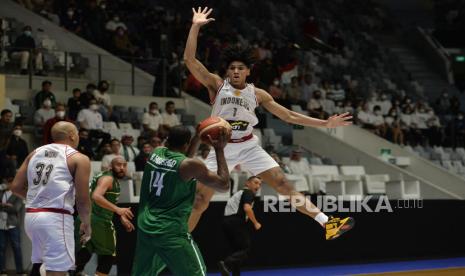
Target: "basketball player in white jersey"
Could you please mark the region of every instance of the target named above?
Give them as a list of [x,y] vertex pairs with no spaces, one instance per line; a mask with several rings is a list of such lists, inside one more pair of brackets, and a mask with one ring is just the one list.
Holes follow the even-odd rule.
[[[219,116],[231,123],[233,129],[232,138],[224,150],[228,166],[231,171],[238,163],[244,169],[262,178],[264,182],[271,186],[280,194],[290,196],[291,202],[305,202],[305,204],[295,204],[298,210],[319,222],[326,232],[326,239],[334,239],[352,228],[355,221],[351,218],[329,218],[300,193],[296,191],[286,178],[283,171],[270,155],[259,146],[257,137],[252,134],[253,126],[259,122],[253,110],[260,105],[279,118],[289,123],[305,126],[331,128],[350,125],[352,116],[347,113],[332,116],[326,120],[322,120],[310,117],[291,111],[277,103],[266,91],[246,83],[246,79],[250,74],[250,68],[252,61],[249,51],[236,47],[227,49],[222,53],[227,64],[227,78],[224,80],[217,75],[210,73],[202,63],[196,59],[197,40],[200,28],[215,19],[207,17],[211,14],[212,9],[198,7],[197,11],[193,8],[193,21],[191,26],[184,53],[184,61],[190,72],[207,88],[213,107],[212,116]],[[189,221],[190,231],[194,229],[214,193],[213,189],[199,183],[197,189],[197,193],[194,205]],[[214,172],[217,167],[214,152],[210,151],[206,161],[207,167]]]
[[80,229],[82,242],[89,240],[91,235],[90,218],[91,205],[89,191],[90,162],[88,157],[75,150],[79,142],[78,130],[71,122],[57,122],[52,128],[51,132],[54,143],[39,147],[28,156],[19,169],[13,182],[12,191],[26,200],[25,230],[32,242],[32,259],[33,267],[30,275],[40,275],[39,269],[43,263],[47,276],[58,276],[65,275],[68,270],[74,269],[75,262],[74,225],[73,215],[75,202],[82,223]]

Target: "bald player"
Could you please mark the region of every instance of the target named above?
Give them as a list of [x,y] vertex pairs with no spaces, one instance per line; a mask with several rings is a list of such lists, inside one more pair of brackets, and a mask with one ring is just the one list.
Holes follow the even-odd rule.
[[[91,259],[92,253],[96,253],[98,258],[98,263],[95,275],[101,276],[108,275],[115,261],[116,253],[116,235],[113,223],[113,217],[116,213],[128,233],[135,229],[131,222],[133,215],[130,208],[121,208],[116,205],[120,194],[120,180],[126,176],[127,170],[127,161],[121,156],[117,156],[111,160],[111,169],[97,174],[92,180],[91,185],[92,213],[91,217],[92,235],[90,240],[77,251],[76,270],[75,275],[84,275],[83,272],[86,263]],[[79,219],[76,219],[76,227],[80,223]]]
[[81,237],[80,241],[84,243],[90,239],[91,233],[90,217],[91,207],[89,193],[90,162],[88,157],[75,150],[79,142],[78,130],[71,122],[57,122],[52,128],[51,132],[54,143],[37,148],[25,160],[18,171],[12,185],[12,192],[26,200],[25,230],[32,242],[32,255],[31,259],[33,266],[30,276],[40,276],[40,266],[44,264],[47,276],[57,276],[66,275],[67,271],[74,268],[75,263],[74,223],[73,218],[74,206],[75,204],[81,221],[80,230]]

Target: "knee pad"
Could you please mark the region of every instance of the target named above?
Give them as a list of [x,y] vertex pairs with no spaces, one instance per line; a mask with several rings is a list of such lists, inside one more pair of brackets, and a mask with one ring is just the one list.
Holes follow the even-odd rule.
[[112,266],[115,262],[115,257],[110,255],[98,255],[98,262],[97,271],[102,273],[105,274],[109,274],[110,271]]

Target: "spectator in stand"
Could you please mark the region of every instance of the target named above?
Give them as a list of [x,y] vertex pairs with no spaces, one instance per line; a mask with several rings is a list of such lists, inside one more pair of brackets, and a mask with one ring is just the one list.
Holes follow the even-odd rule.
[[136,48],[132,43],[129,38],[128,31],[121,27],[117,27],[117,28],[113,35],[113,45],[114,53],[118,56],[126,57],[130,57],[134,55]]
[[21,35],[16,38],[13,49],[11,55],[11,59],[20,59],[21,63],[21,74],[28,74],[29,59],[32,53],[34,60],[36,72],[36,75],[44,76],[43,67],[43,57],[41,52],[36,46],[34,38],[32,36],[32,30],[31,26],[25,26]]
[[385,93],[382,93],[379,100],[379,104],[377,104],[381,107],[381,111],[384,116],[388,114],[391,109],[392,105],[392,102],[390,101]]
[[401,103],[401,108],[404,110],[408,105],[412,111],[412,113],[415,108],[415,105],[410,97],[406,96],[405,96]]
[[66,12],[61,18],[61,26],[67,30],[74,33],[78,34],[81,33],[81,16],[77,10],[72,6],[70,6],[66,11]]
[[299,85],[298,77],[292,77],[291,79],[291,83],[285,90],[285,92],[288,102],[295,105],[297,104],[301,105],[303,103],[300,101],[301,95],[301,88]]
[[13,130],[13,125],[12,120],[13,114],[11,110],[7,109],[3,109],[0,114],[0,151],[4,150],[6,147]]
[[90,41],[100,46],[104,46],[103,45],[105,34],[105,24],[108,20],[106,14],[102,8],[102,3],[99,7],[96,0],[90,0],[86,6],[83,13],[83,24],[84,26],[83,31],[83,35]]
[[121,156],[120,152],[121,146],[121,144],[119,140],[117,139],[112,139],[110,143],[111,149],[111,153],[103,156],[101,166],[101,170],[104,171],[109,170],[111,167],[111,161],[117,156]]
[[309,115],[316,118],[323,119],[327,116],[326,115],[323,109],[322,102],[322,98],[321,92],[320,90],[316,90],[315,92],[314,90],[313,96],[310,100],[307,105],[307,109],[309,113]]
[[111,135],[103,131],[103,122],[102,115],[98,111],[98,107],[96,99],[92,99],[89,103],[89,108],[83,109],[78,113],[77,120],[79,124],[80,128],[84,128],[89,130],[89,138],[96,139],[103,138],[101,145],[105,143],[110,141]]
[[68,109],[68,115],[70,119],[74,121],[77,119],[77,115],[82,108],[84,108],[84,107],[81,100],[81,90],[78,88],[74,88],[73,91],[73,97],[70,97],[68,100],[68,105],[67,103]]
[[16,125],[13,130],[13,132],[9,140],[6,151],[7,157],[12,161],[16,168],[19,168],[29,153],[27,144],[25,140],[21,138],[22,134],[22,126],[20,125]]
[[426,140],[428,133],[428,127],[427,122],[430,117],[428,113],[426,111],[424,105],[420,104],[416,109],[412,116],[413,116],[413,120],[415,123],[413,130],[416,134],[417,138],[417,142],[424,146],[426,145]]
[[413,110],[410,105],[406,105],[401,114],[400,118],[402,131],[404,132],[406,142],[410,145],[416,145],[416,134],[413,130],[414,127],[415,129],[415,123],[413,117]]
[[302,158],[302,150],[300,149],[294,149],[291,153],[290,160],[288,165],[292,174],[308,174],[309,172],[309,164],[303,159]]
[[301,96],[301,100],[307,104],[310,100],[312,97],[314,91],[318,90],[318,86],[314,83],[313,82],[313,78],[311,74],[306,74],[304,77],[304,79],[301,85],[301,90],[302,92]]
[[404,145],[404,135],[402,130],[401,125],[400,119],[395,108],[391,108],[388,113],[389,114],[385,117],[386,131],[387,139],[395,143],[400,145]]
[[127,134],[122,136],[121,143],[122,141],[122,146],[120,151],[120,155],[122,155],[127,162],[133,162],[136,157],[139,153],[139,149],[136,147],[132,146],[133,141],[134,143],[134,138],[130,135]]
[[146,136],[150,136],[155,135],[163,121],[163,119],[159,111],[158,105],[156,102],[152,102],[149,104],[149,108],[148,112],[144,113],[143,117],[143,121],[142,121],[144,133]]
[[102,161],[102,160],[105,155],[112,154],[111,144],[109,140],[108,142],[103,143],[97,153],[95,157],[95,161],[96,160]]
[[354,109],[351,101],[349,100],[347,100],[344,102],[343,113],[345,112],[349,112],[350,114],[354,114]]
[[375,128],[374,132],[375,134],[384,138],[386,137],[386,127],[384,118],[382,114],[381,107],[378,105],[373,108],[372,123],[373,124]]
[[322,98],[320,102],[322,107],[325,114],[325,118],[330,115],[331,115],[335,113],[335,106],[336,108],[334,101],[332,100],[322,96]]
[[42,82],[42,89],[36,95],[34,100],[35,108],[36,110],[40,108],[42,105],[45,99],[49,99],[50,100],[52,105],[50,106],[55,109],[56,102],[56,98],[53,92],[51,92],[52,83],[50,81],[46,80]]
[[126,24],[120,21],[120,19],[119,15],[114,15],[112,19],[106,23],[105,29],[110,32],[112,32],[112,33],[116,31],[119,26],[125,30],[127,30],[127,28]]
[[154,150],[155,149],[159,147],[162,147],[163,146],[163,142],[159,137],[155,136],[150,139],[150,143]]
[[430,147],[431,146],[439,146],[442,144],[444,136],[441,124],[439,117],[435,114],[434,110],[430,108],[431,109],[427,109],[428,118],[426,122],[428,128],[427,130],[427,134]]
[[362,126],[361,127],[366,129],[372,132],[375,132],[376,128],[374,124],[374,117],[372,112],[370,111],[368,103],[364,102],[366,103],[362,103],[362,109],[358,112],[357,117],[358,124]]
[[456,148],[459,147],[464,147],[465,145],[465,120],[463,112],[459,112],[450,122],[448,126],[448,133],[450,137],[452,147]]
[[6,249],[8,239],[11,245],[15,261],[16,271],[16,275],[27,275],[23,269],[22,253],[21,248],[21,232],[19,228],[21,223],[23,204],[23,199],[22,199],[11,192],[11,187],[14,177],[14,173],[6,176],[6,184],[1,184],[6,186],[0,190],[0,196],[1,200],[0,205],[0,215],[1,219],[0,222],[0,270],[2,275],[8,275],[5,273]]
[[94,94],[94,92],[97,88],[95,84],[91,83],[89,83],[88,85],[87,83],[86,89],[85,91],[81,93],[80,99],[82,106],[82,108],[88,108],[92,99],[95,99]]
[[105,80],[101,80],[98,85],[98,89],[94,90],[93,93],[98,105],[98,110],[102,116],[104,121],[108,120],[112,110],[111,105],[111,100],[110,96],[107,92],[109,88],[109,83]]
[[436,100],[435,107],[437,114],[441,115],[450,114],[450,102],[449,95],[447,89],[444,89],[442,92],[440,97]]
[[335,30],[330,36],[328,40],[328,44],[337,50],[338,50],[341,54],[345,46],[345,42],[341,35],[339,31]]
[[136,169],[136,171],[144,171],[145,166],[153,150],[153,148],[150,143],[144,143],[142,149],[137,156],[134,161]]
[[93,150],[92,143],[91,139],[89,139],[89,132],[86,128],[82,128],[80,129],[79,130],[79,144],[77,150],[83,154],[89,157],[89,159],[94,160],[95,154]]
[[370,97],[369,98],[367,102],[369,111],[370,110],[373,110],[375,106],[380,106],[380,102],[378,101],[379,97],[378,93],[376,92],[372,92]]
[[269,87],[268,91],[271,96],[272,96],[274,100],[278,102],[283,103],[283,102],[285,98],[283,91],[281,88],[280,84],[280,80],[277,78],[275,78],[272,83]]
[[48,120],[47,121],[44,126],[43,131],[43,145],[49,144],[53,142],[51,134],[51,130],[53,126],[56,122],[62,121],[73,122],[73,121],[67,118],[64,104],[59,103],[56,105],[55,112],[55,117]]
[[137,147],[141,152],[143,148],[143,146],[145,143],[149,143],[148,141],[150,140],[146,139],[147,138],[143,136],[139,136],[137,139]]
[[165,105],[165,112],[162,114],[163,124],[166,127],[172,127],[180,124],[180,122],[176,114],[175,113],[175,105],[173,101],[167,101]]
[[42,133],[42,129],[47,121],[52,118],[55,117],[55,111],[52,107],[52,102],[50,99],[46,98],[43,102],[41,108],[37,110],[34,114],[34,123],[36,127],[41,131],[38,132]]

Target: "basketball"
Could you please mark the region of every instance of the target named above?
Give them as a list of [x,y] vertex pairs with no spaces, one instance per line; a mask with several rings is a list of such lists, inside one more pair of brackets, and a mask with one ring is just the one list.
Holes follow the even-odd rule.
[[197,125],[197,130],[201,139],[204,143],[210,144],[210,140],[208,139],[208,135],[210,135],[213,140],[217,140],[220,133],[220,130],[222,127],[226,129],[230,137],[232,129],[229,123],[225,120],[219,117],[210,117],[199,123],[198,127]]

